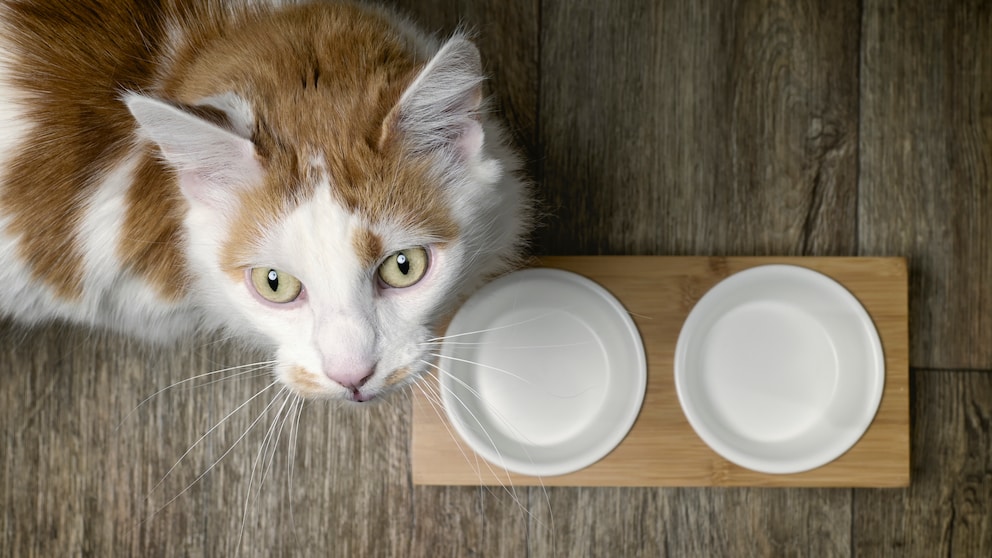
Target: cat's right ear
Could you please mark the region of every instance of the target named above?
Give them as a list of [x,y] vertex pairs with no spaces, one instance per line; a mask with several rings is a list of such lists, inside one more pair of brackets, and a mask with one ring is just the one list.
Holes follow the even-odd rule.
[[404,141],[409,148],[419,152],[446,152],[461,160],[473,159],[481,152],[484,136],[479,114],[483,98],[482,86],[484,81],[479,52],[472,42],[461,36],[456,36],[445,43],[408,87],[385,119],[380,140],[380,147],[396,140]]
[[191,202],[203,204],[217,210],[226,210],[235,202],[238,192],[260,181],[263,173],[245,119],[248,105],[233,95],[206,100],[201,107],[215,110],[234,118],[227,118],[228,127],[221,126],[189,111],[158,99],[135,93],[127,93],[123,99],[138,125],[140,133],[159,147],[164,161],[177,171],[182,192]]

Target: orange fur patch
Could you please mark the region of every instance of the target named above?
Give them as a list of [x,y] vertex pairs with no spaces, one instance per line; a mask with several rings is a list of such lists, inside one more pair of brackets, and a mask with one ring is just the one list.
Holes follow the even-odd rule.
[[378,235],[366,229],[359,229],[352,238],[353,247],[363,269],[371,269],[376,265],[383,254],[383,247],[382,242]]
[[294,366],[288,370],[285,377],[286,383],[294,389],[301,395],[323,395],[326,390],[304,369],[298,366]]
[[411,373],[409,368],[405,367],[393,371],[390,375],[385,378],[384,383],[386,387],[395,387],[410,377]]
[[[438,181],[427,161],[407,159],[398,145],[379,146],[385,118],[425,63],[414,45],[397,31],[393,24],[374,11],[350,5],[314,5],[287,9],[270,19],[249,21],[242,27],[200,38],[178,57],[176,77],[165,87],[166,96],[188,103],[229,90],[245,98],[253,106],[258,121],[252,137],[267,178],[259,188],[242,196],[242,207],[224,251],[223,264],[233,279],[240,275],[240,267],[251,261],[252,245],[266,227],[308,199],[324,174],[331,180],[334,195],[343,206],[371,223],[396,223],[443,242],[457,236],[457,227],[438,190]],[[360,254],[365,262],[373,257],[367,243]],[[319,170],[312,166],[314,157],[322,162]]]
[[186,292],[188,272],[185,258],[181,250],[182,235],[181,222],[186,203],[173,185],[175,180],[161,165],[151,151],[144,153],[134,173],[133,183],[127,195],[128,207],[118,253],[125,266],[148,280],[159,289],[159,294],[168,300],[179,300]]
[[[150,86],[155,70],[154,61],[160,56],[154,45],[162,45],[165,34],[158,13],[124,2],[109,3],[84,0],[59,6],[24,2],[3,5],[14,59],[11,84],[26,93],[26,118],[37,124],[7,170],[0,193],[0,206],[9,215],[11,232],[21,235],[20,253],[34,276],[64,298],[78,298],[82,293],[83,255],[77,227],[86,209],[86,202],[107,172],[124,157],[130,147],[133,123],[130,113],[118,99],[123,88],[142,90]],[[121,247],[124,253],[148,252],[136,260],[139,273],[151,268],[140,262],[168,259],[176,250],[173,237],[155,236],[164,242]],[[154,187],[172,188],[172,182],[158,180]],[[167,229],[177,223],[165,225],[162,217],[151,217]]]

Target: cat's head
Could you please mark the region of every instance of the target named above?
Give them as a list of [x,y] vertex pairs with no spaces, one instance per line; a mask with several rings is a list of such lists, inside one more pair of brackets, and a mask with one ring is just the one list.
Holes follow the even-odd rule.
[[124,99],[135,118],[141,136],[155,145],[163,161],[175,171],[188,210],[184,221],[193,295],[227,329],[272,344],[278,378],[301,395],[365,401],[432,368],[436,323],[466,291],[512,264],[527,226],[526,189],[515,176],[516,164],[500,141],[498,131],[479,114],[482,80],[478,51],[468,40],[455,36],[428,59],[365,93],[369,98],[341,98],[355,92],[335,88],[326,67],[292,86],[301,88],[294,96],[281,85],[250,83],[201,97],[180,91],[177,102],[130,92]]

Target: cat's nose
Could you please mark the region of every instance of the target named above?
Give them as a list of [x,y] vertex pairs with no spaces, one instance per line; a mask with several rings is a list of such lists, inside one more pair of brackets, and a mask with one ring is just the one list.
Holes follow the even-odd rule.
[[329,378],[347,389],[355,391],[365,385],[374,373],[373,367],[361,367],[359,368],[353,368],[333,370],[329,369],[325,372]]

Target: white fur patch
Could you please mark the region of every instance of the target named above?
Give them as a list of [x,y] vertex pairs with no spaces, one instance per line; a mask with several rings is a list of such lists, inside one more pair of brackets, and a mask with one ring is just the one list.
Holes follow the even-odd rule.
[[80,242],[84,256],[84,299],[76,307],[74,318],[101,324],[109,328],[135,332],[142,337],[154,340],[169,340],[191,333],[198,321],[186,305],[163,301],[156,289],[124,270],[118,258],[117,249],[121,242],[121,231],[127,215],[127,195],[133,181],[133,173],[141,155],[135,152],[115,168],[104,178],[89,201],[78,228]]
[[[135,163],[133,157],[114,168],[96,188],[78,225],[85,265],[83,281],[83,298],[73,301],[61,300],[41,281],[34,278],[25,261],[20,257],[21,239],[10,231],[8,218],[0,206],[0,307],[3,313],[29,325],[59,319],[127,331],[138,336],[155,339],[169,339],[188,332],[199,322],[188,307],[163,303],[154,291],[141,281],[122,272],[117,256],[120,231],[126,212],[126,198]],[[0,188],[3,188],[3,174],[34,127],[22,107],[29,101],[9,82],[12,49],[5,42],[5,31],[0,27],[0,157]]]
[[22,322],[33,324],[58,319],[108,328],[151,340],[166,341],[191,333],[200,321],[197,313],[189,304],[163,301],[156,290],[143,281],[122,269],[117,254],[122,224],[126,215],[126,199],[137,157],[132,156],[109,173],[97,186],[78,225],[79,237],[84,258],[83,295],[79,300],[68,301],[57,297],[44,283],[33,278],[28,268],[18,255],[20,240],[7,232],[7,218],[0,217],[0,285],[0,308]]
[[272,339],[277,347],[277,373],[291,385],[301,369],[305,371],[307,385],[297,386],[301,392],[314,395],[349,397],[351,390],[341,385],[362,378],[370,368],[376,372],[363,387],[364,393],[375,393],[384,388],[390,375],[399,369],[420,372],[426,366],[420,361],[430,359],[424,343],[432,334],[428,327],[433,322],[437,312],[457,289],[459,250],[455,242],[445,251],[435,247],[431,267],[421,282],[407,289],[387,289],[377,280],[376,269],[364,268],[351,240],[357,234],[370,228],[381,237],[386,253],[428,243],[430,239],[414,237],[412,232],[398,229],[394,223],[377,226],[348,211],[335,200],[327,179],[316,188],[315,194],[269,230],[254,256],[253,266],[274,268],[296,276],[304,284],[304,293],[297,302],[282,306],[266,303],[253,293],[245,280],[226,291],[228,301],[258,333]]
[[[21,319],[35,322],[48,316],[45,307],[50,306],[51,295],[38,287],[32,279],[25,263],[19,255],[19,238],[9,231],[9,218],[4,215],[4,208],[0,206],[0,283],[4,286],[0,291],[0,308]],[[12,47],[6,42],[7,31],[3,24],[4,9],[0,5],[0,131],[0,188],[2,188],[5,171],[10,166],[11,158],[17,153],[24,139],[32,131],[32,124],[25,116],[22,107],[24,96],[10,83]]]

